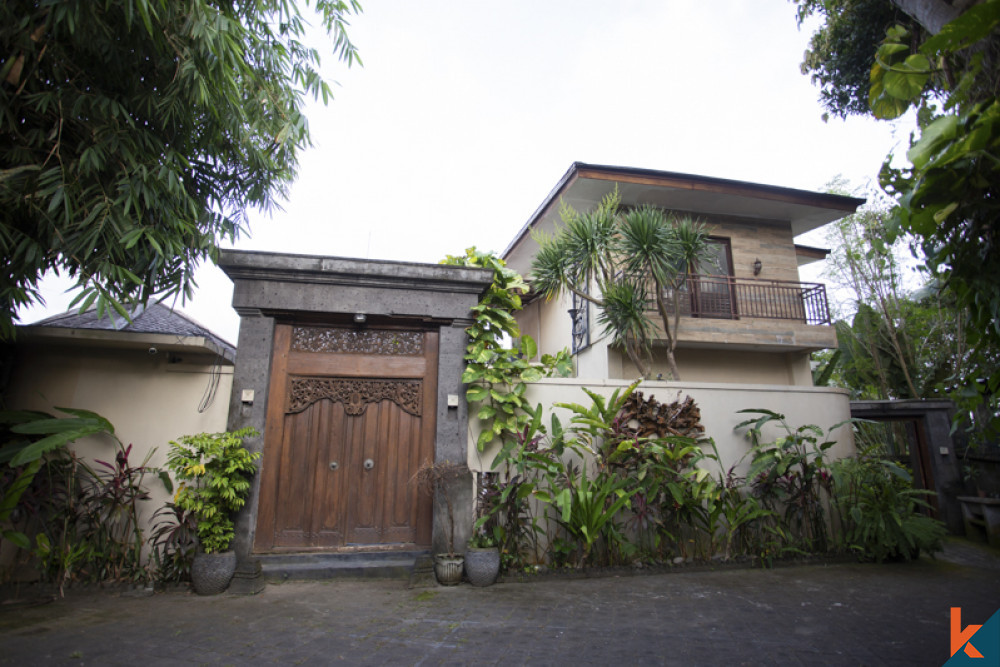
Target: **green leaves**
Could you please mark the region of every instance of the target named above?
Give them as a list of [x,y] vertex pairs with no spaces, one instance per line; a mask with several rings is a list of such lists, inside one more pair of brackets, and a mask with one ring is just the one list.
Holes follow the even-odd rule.
[[114,428],[108,420],[91,411],[67,408],[57,408],[57,410],[74,416],[70,418],[60,418],[44,417],[37,413],[20,413],[26,420],[11,427],[10,431],[15,434],[34,436],[41,435],[46,436],[38,439],[27,439],[17,443],[9,443],[0,452],[0,463],[7,462],[13,467],[18,467],[37,460],[47,453],[82,438],[100,433],[114,434]]
[[475,413],[482,423],[476,446],[481,452],[494,440],[515,439],[529,418],[524,397],[526,384],[557,373],[565,375],[572,371],[572,361],[566,350],[554,355],[543,355],[540,365],[531,362],[538,354],[537,343],[529,336],[520,334],[513,312],[521,309],[520,294],[528,289],[520,275],[506,267],[505,263],[493,253],[484,253],[471,246],[463,256],[446,256],[442,264],[488,268],[493,271],[493,283],[473,310],[477,320],[467,331],[469,338],[465,358],[468,363],[461,380],[470,385],[465,392],[469,403],[487,402]]
[[690,218],[672,216],[653,206],[643,206],[620,213],[621,197],[616,186],[593,210],[581,214],[564,203],[560,212],[564,225],[550,236],[541,233],[532,235],[539,247],[532,261],[532,284],[549,299],[567,291],[598,308],[597,321],[612,338],[613,345],[623,349],[643,377],[649,377],[652,371],[651,348],[657,333],[655,324],[657,312],[667,344],[669,370],[674,379],[680,379],[673,357],[680,309],[676,300],[668,307],[663,298],[664,290],[677,292],[691,272],[696,271],[708,256],[708,228]]
[[254,462],[260,458],[260,452],[251,452],[243,447],[243,439],[260,435],[254,428],[245,428],[237,431],[211,434],[205,433],[183,437],[178,441],[172,441],[166,465],[180,483],[175,498],[176,506],[195,514],[200,545],[208,554],[227,550],[234,535],[234,526],[230,514],[243,506],[250,489],[250,480],[256,469]]
[[878,49],[870,75],[871,86],[869,94],[869,103],[873,113],[877,118],[888,119],[896,118],[902,115],[913,101],[921,96],[932,73],[932,67],[928,58],[922,54],[911,54],[908,43],[910,34],[899,26],[895,26],[888,31],[886,39]]
[[[329,90],[319,73],[319,53],[302,45],[306,25],[296,2],[216,3],[200,0],[183,3],[149,0],[42,4],[28,0],[9,0],[0,5],[0,51],[4,52],[0,95],[0,208],[5,212],[0,247],[10,270],[0,281],[0,337],[10,337],[14,310],[37,299],[36,282],[45,271],[58,270],[76,280],[84,305],[125,313],[124,305],[154,297],[190,294],[195,267],[215,253],[218,243],[235,239],[245,230],[246,207],[271,208],[282,197],[296,173],[298,152],[310,143],[302,110],[306,95],[328,97]],[[360,61],[346,33],[346,16],[361,10],[357,2],[319,0],[315,4],[333,41],[333,51],[349,64]]]

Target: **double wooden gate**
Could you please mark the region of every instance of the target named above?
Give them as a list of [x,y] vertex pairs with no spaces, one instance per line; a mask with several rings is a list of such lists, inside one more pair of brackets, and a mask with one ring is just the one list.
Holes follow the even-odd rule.
[[411,480],[421,463],[434,457],[438,340],[436,331],[386,328],[347,328],[278,324],[275,332],[259,506],[254,551],[262,552],[425,548],[431,541],[431,498],[419,492]]

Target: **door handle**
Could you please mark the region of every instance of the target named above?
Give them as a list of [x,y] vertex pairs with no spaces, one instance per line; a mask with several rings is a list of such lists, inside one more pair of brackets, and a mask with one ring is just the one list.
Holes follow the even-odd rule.
[[366,459],[363,464],[363,466],[366,471],[374,468],[374,461],[371,459]]

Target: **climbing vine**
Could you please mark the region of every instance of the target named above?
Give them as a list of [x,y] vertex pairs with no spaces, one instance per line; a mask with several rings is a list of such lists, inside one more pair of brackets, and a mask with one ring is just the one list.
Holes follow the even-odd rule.
[[537,345],[530,336],[521,334],[513,313],[522,309],[522,296],[530,289],[521,276],[493,253],[479,251],[473,246],[459,256],[447,255],[441,264],[483,268],[493,270],[493,282],[474,309],[475,323],[467,329],[469,340],[465,357],[467,364],[461,380],[469,385],[466,396],[471,406],[478,406],[476,416],[484,424],[476,446],[481,451],[494,440],[514,435],[523,429],[529,418],[524,397],[528,384],[544,377],[571,375],[573,369],[571,355],[565,349],[554,355],[544,354],[536,365],[530,362],[537,354]]

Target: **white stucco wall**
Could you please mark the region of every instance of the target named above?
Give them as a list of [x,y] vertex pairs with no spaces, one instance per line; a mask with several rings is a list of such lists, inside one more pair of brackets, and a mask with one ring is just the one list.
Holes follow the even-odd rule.
[[[742,409],[767,409],[784,414],[792,429],[807,424],[814,424],[825,429],[850,418],[850,406],[847,392],[836,388],[775,386],[762,384],[684,383],[648,381],[638,387],[647,399],[652,395],[665,404],[689,395],[698,403],[707,436],[714,439],[723,465],[727,468],[741,461],[750,447],[744,431],[735,432],[733,427],[752,416],[737,413]],[[573,403],[589,406],[592,400],[582,391],[583,386],[604,396],[610,396],[616,388],[629,386],[627,381],[610,380],[546,379],[529,385],[526,396],[532,404],[541,403],[546,409],[545,425],[549,424],[552,407],[556,402]],[[470,418],[469,463],[471,469],[489,471],[498,447],[479,453],[475,445],[481,426]],[[853,435],[849,426],[843,426],[827,435],[838,443],[828,452],[831,459],[849,456],[855,452]],[[565,427],[569,424],[571,412],[556,407],[556,412]],[[739,470],[745,471],[748,461],[744,460]],[[780,432],[771,428],[771,436],[776,437]]]
[[[134,466],[140,465],[149,451],[154,451],[148,465],[158,467],[165,465],[169,442],[184,435],[225,430],[232,382],[232,365],[222,365],[213,403],[203,413],[197,410],[210,380],[214,356],[192,352],[179,352],[174,355],[181,362],[169,363],[166,352],[149,353],[145,348],[128,350],[74,346],[35,345],[19,347],[11,379],[4,396],[7,409],[39,410],[63,417],[55,408],[64,407],[90,410],[107,418],[115,427],[117,436],[125,446],[134,445],[128,461]],[[94,436],[76,442],[71,448],[92,467],[95,458],[113,463],[117,451],[114,441],[107,436]],[[145,521],[171,497],[155,474],[150,474],[143,481],[152,498],[140,503],[142,517]]]

